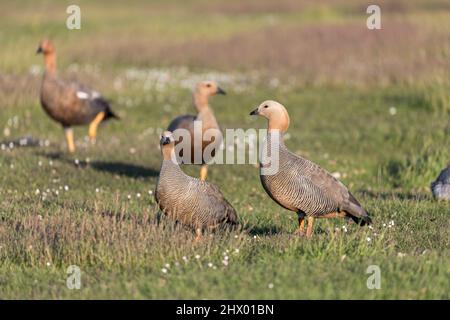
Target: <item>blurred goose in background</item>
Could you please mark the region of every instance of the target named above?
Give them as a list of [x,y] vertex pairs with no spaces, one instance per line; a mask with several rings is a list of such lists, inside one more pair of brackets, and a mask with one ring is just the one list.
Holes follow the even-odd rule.
[[108,102],[97,92],[77,83],[71,82],[66,82],[58,78],[56,72],[56,58],[55,47],[49,40],[45,39],[38,45],[37,54],[43,54],[45,63],[45,71],[40,92],[40,99],[42,107],[51,118],[61,124],[64,127],[69,152],[75,152],[75,147],[72,126],[89,124],[89,137],[93,143],[96,138],[98,125],[102,122],[110,118],[118,118],[112,111]]
[[431,184],[431,188],[433,195],[436,199],[446,200],[450,200],[450,166],[448,166],[448,167],[441,171],[441,172],[435,181]]
[[181,169],[177,162],[174,149],[175,143],[171,132],[165,131],[161,136],[160,144],[163,159],[156,188],[155,199],[163,213],[173,220],[194,228],[197,234],[196,240],[200,240],[203,229],[214,229],[220,226],[233,225],[237,224],[237,215],[234,209],[215,185],[209,183],[186,175]]
[[263,174],[263,169],[268,167],[262,162],[260,166],[260,179],[265,190],[274,201],[284,208],[297,213],[299,225],[296,234],[304,235],[304,219],[307,218],[308,224],[306,235],[311,237],[313,230],[313,223],[315,218],[330,218],[334,217],[349,218],[361,225],[370,224],[371,220],[367,213],[343,184],[318,165],[289,151],[284,144],[283,134],[288,130],[290,122],[288,113],[284,106],[275,101],[268,100],[263,102],[259,107],[252,111],[249,115],[260,115],[268,120],[268,132],[263,154],[268,150],[273,150],[278,153],[279,161],[278,169],[272,174]]
[[[196,116],[192,115],[183,115],[176,118],[170,123],[167,130],[173,132],[177,129],[185,129],[189,131],[191,136],[191,162],[189,163],[201,164],[200,177],[201,180],[205,180],[207,175],[207,159],[203,158],[203,153],[206,147],[214,149],[210,156],[214,157],[215,151],[219,148],[222,141],[222,137],[218,123],[208,103],[209,97],[218,94],[226,95],[225,91],[220,88],[216,82],[212,81],[202,81],[196,85],[193,95],[194,104],[198,113]],[[201,121],[201,132],[202,130],[201,145],[201,163],[196,163],[196,159],[194,159],[194,151],[200,152],[200,150],[194,150],[194,121]],[[208,140],[204,139],[204,132],[209,129],[216,129],[220,133],[219,137]]]

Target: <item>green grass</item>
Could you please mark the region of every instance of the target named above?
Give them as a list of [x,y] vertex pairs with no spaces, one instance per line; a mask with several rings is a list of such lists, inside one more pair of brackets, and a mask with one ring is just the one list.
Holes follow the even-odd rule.
[[[73,299],[82,298],[279,299],[448,299],[450,283],[450,236],[449,203],[433,201],[428,185],[450,161],[448,80],[413,79],[404,83],[362,84],[350,87],[345,83],[309,85],[307,80],[280,76],[278,87],[262,67],[256,75],[249,70],[218,72],[196,65],[191,69],[157,69],[158,65],[134,69],[133,61],[125,59],[110,65],[98,56],[77,55],[84,47],[110,31],[96,24],[95,16],[89,17],[93,28],[81,36],[81,44],[74,52],[76,67],[71,54],[76,36],[65,38],[63,30],[56,38],[65,55],[60,62],[62,76],[76,78],[97,88],[113,101],[113,109],[123,118],[100,126],[97,145],[86,143],[87,128],[75,128],[77,154],[67,155],[62,129],[45,115],[38,102],[40,76],[27,72],[32,64],[41,64],[41,58],[32,55],[37,39],[56,19],[54,14],[46,23],[39,12],[34,16],[31,1],[26,10],[34,19],[7,19],[0,23],[11,26],[12,34],[0,33],[6,44],[0,79],[0,142],[28,135],[43,141],[48,140],[49,146],[0,149],[0,298],[54,298]],[[160,165],[159,132],[178,114],[192,112],[190,86],[202,78],[216,78],[229,95],[213,97],[211,104],[222,128],[265,128],[265,121],[247,115],[257,104],[268,98],[283,102],[291,115],[291,125],[287,145],[292,151],[306,156],[332,172],[339,172],[342,180],[370,213],[374,222],[372,230],[338,220],[316,221],[314,238],[308,239],[294,237],[296,215],[277,206],[265,193],[260,183],[257,169],[251,165],[216,165],[210,167],[208,180],[217,184],[238,212],[242,230],[208,235],[201,243],[194,243],[195,234],[158,217],[153,194]],[[173,8],[170,1],[169,11],[164,5],[151,7],[160,26],[176,19],[179,23],[167,31],[172,39],[195,39],[197,24],[210,39],[217,33],[195,19],[195,12]],[[227,13],[219,23],[218,38],[246,32],[247,27],[259,30],[264,13],[245,12],[234,25],[233,13]],[[300,15],[324,25],[336,19],[346,19],[345,10],[325,7],[307,10]],[[66,268],[71,265],[80,266],[82,274],[81,290],[68,290]],[[381,272],[381,290],[369,290],[366,286],[369,265],[379,265]],[[138,18],[128,26],[113,25],[118,32],[143,29],[146,22]],[[111,7],[112,21],[121,17],[121,4]],[[200,168],[186,165],[182,170],[196,177]],[[93,7],[100,20],[108,18],[98,7]],[[124,22],[135,14],[142,7],[129,10]],[[296,13],[280,12],[277,17],[295,16]],[[135,36],[143,42],[150,32]],[[52,2],[45,2],[47,8],[58,9]],[[229,262],[226,267],[223,262],[225,254]],[[115,51],[114,42],[107,49]]]

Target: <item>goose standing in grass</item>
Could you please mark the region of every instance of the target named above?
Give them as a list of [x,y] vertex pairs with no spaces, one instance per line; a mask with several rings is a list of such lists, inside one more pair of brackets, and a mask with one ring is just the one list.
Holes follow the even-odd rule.
[[214,229],[220,226],[233,225],[237,224],[237,215],[234,209],[216,186],[204,181],[186,175],[181,169],[177,162],[174,149],[175,143],[171,132],[165,131],[161,136],[160,144],[163,158],[155,194],[155,199],[163,213],[173,220],[194,228],[197,234],[197,240],[201,239],[202,230],[209,229]]
[[435,181],[431,184],[431,188],[433,195],[436,199],[446,200],[450,200],[450,166],[448,166],[448,167],[441,171],[441,172]]
[[[209,98],[216,94],[226,95],[225,91],[220,88],[215,81],[203,81],[198,83],[193,94],[194,104],[198,113],[196,116],[192,115],[183,115],[176,118],[170,123],[167,130],[173,132],[178,129],[184,129],[189,131],[191,138],[191,163],[201,164],[200,177],[201,180],[205,180],[207,175],[207,165],[208,159],[205,159],[203,153],[206,147],[212,148],[211,156],[214,157],[215,151],[219,148],[222,141],[222,135],[217,121],[209,105]],[[194,125],[194,121],[201,121],[201,137],[199,147],[195,150]],[[207,129],[215,129],[218,134],[210,140],[209,139],[205,139],[204,134]],[[194,152],[201,152],[201,157],[198,159],[194,159]]]
[[75,152],[75,147],[72,126],[89,124],[89,137],[93,143],[96,138],[98,125],[103,121],[110,118],[118,118],[112,111],[108,102],[97,92],[77,83],[71,82],[66,82],[58,78],[56,72],[56,55],[54,46],[48,39],[41,41],[36,53],[44,55],[45,66],[45,70],[40,93],[40,99],[42,107],[51,118],[61,124],[64,127],[69,152]]
[[278,169],[272,174],[263,174],[263,170],[268,164],[261,163],[260,179],[265,190],[274,201],[284,208],[297,213],[299,226],[295,234],[304,235],[304,219],[307,218],[308,224],[306,235],[311,237],[313,230],[313,223],[315,218],[329,218],[334,217],[349,218],[361,225],[370,224],[371,220],[367,213],[343,184],[318,165],[289,151],[284,144],[283,137],[289,126],[290,121],[288,113],[284,106],[275,101],[268,100],[262,103],[259,107],[252,111],[249,115],[260,115],[268,120],[268,133],[263,154],[268,150],[273,150],[278,153]]

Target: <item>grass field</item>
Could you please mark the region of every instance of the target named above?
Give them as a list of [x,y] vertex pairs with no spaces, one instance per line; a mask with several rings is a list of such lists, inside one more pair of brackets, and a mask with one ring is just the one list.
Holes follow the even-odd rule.
[[[0,299],[150,298],[162,299],[449,299],[450,282],[450,204],[433,200],[428,185],[450,161],[450,7],[446,1],[381,1],[383,30],[370,32],[365,26],[367,2],[361,1],[245,1],[197,1],[187,3],[180,1],[132,1],[125,6],[121,1],[81,1],[82,30],[70,31],[65,28],[66,4],[54,1],[3,1],[0,6],[0,141],[4,141],[0,152]],[[215,79],[229,94],[212,98],[211,104],[222,128],[265,128],[265,122],[247,115],[264,99],[278,100],[286,106],[292,119],[287,146],[293,151],[307,157],[339,176],[374,218],[372,230],[337,220],[318,220],[313,239],[295,238],[296,215],[277,206],[265,193],[259,181],[258,169],[251,165],[212,165],[207,179],[218,185],[237,211],[244,230],[209,235],[201,243],[194,243],[195,234],[158,217],[153,194],[160,166],[159,133],[177,115],[194,112],[190,93],[197,80]],[[86,127],[75,129],[77,154],[67,155],[62,128],[47,117],[39,104],[39,87],[42,75],[42,57],[33,55],[40,39],[48,35],[56,44],[60,75],[95,87],[113,101],[113,108],[122,119],[101,125],[96,146],[88,144]],[[72,264],[81,267],[81,290],[68,290],[66,269]],[[368,266],[377,264],[381,271],[381,290],[369,290],[366,285]],[[29,135],[41,143],[35,147],[10,147],[8,142]],[[199,168],[185,165],[184,172],[197,177]]]

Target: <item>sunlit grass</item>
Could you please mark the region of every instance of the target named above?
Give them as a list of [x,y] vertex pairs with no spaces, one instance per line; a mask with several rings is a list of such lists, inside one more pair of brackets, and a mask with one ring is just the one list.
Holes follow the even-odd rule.
[[[199,0],[182,6],[178,1],[134,1],[125,9],[122,1],[107,2],[82,2],[83,30],[70,32],[65,29],[65,5],[51,1],[23,2],[24,11],[18,12],[16,2],[2,2],[0,14],[0,211],[0,298],[63,298],[298,299],[414,299],[449,299],[449,203],[433,201],[428,185],[449,162],[449,85],[446,72],[449,44],[429,32],[448,17],[446,11],[439,12],[418,2],[407,2],[388,13],[386,21],[398,32],[410,30],[401,23],[408,22],[419,31],[407,35],[427,47],[411,52],[401,39],[379,38],[386,55],[365,55],[367,64],[358,64],[359,52],[350,52],[354,48],[363,51],[377,41],[353,47],[354,39],[365,40],[358,28],[365,20],[360,1],[308,7],[297,1],[253,1],[242,7],[233,2]],[[247,115],[262,100],[275,99],[286,105],[292,121],[286,143],[289,149],[314,161],[341,178],[370,214],[375,224],[365,229],[338,219],[317,220],[312,240],[292,236],[298,224],[296,215],[279,207],[267,195],[260,184],[257,167],[250,165],[211,165],[207,179],[218,185],[238,213],[241,229],[207,235],[201,243],[194,243],[195,234],[160,217],[153,196],[160,164],[159,134],[177,114],[193,113],[191,91],[196,81],[214,78],[229,94],[212,98],[211,105],[222,128],[265,128],[266,122]],[[38,42],[46,34],[57,42],[59,74],[96,88],[108,98],[121,119],[101,125],[96,146],[87,142],[87,127],[75,128],[76,155],[67,155],[62,128],[47,117],[39,104],[39,89],[42,73],[42,57],[33,55]],[[291,48],[301,39],[309,39],[295,49],[300,51],[317,39],[334,34],[347,38],[315,43],[316,53],[298,57],[288,50],[289,58],[274,50],[275,73],[261,56],[270,51],[260,44],[268,38]],[[68,265],[78,265],[82,272],[82,290],[69,290],[66,285]],[[369,265],[379,265],[382,277],[381,290],[369,290],[366,285]],[[383,59],[394,64],[396,74],[374,76],[371,68]],[[28,135],[42,144],[34,147],[10,146],[10,142]],[[402,53],[419,58],[423,73],[415,73]],[[336,64],[328,52],[349,56],[354,60]],[[235,52],[260,35],[259,47]],[[200,173],[197,166],[184,166],[182,170],[195,177]],[[232,52],[246,62],[237,67]],[[205,45],[206,51],[198,50],[191,43]],[[443,27],[438,36],[445,36],[449,28]]]

